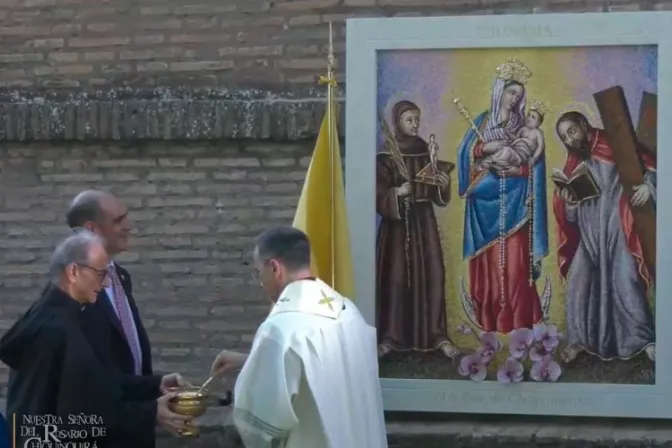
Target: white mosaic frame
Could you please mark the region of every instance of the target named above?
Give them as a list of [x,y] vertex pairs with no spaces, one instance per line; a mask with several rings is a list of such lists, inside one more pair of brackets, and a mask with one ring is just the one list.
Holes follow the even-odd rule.
[[[658,142],[672,141],[672,84],[664,81],[672,81],[672,13],[661,12],[640,13],[566,14],[375,19],[353,19],[347,21],[346,187],[358,304],[367,321],[375,324],[375,153],[377,125],[376,98],[376,52],[380,50],[409,49],[428,49],[648,45],[658,45],[658,122]],[[672,239],[657,237],[657,257],[656,320],[657,344],[656,385],[639,385],[540,383],[525,382],[512,386],[490,381],[481,383],[451,380],[381,379],[386,410],[403,411],[451,412],[650,418],[672,418],[672,374],[666,373],[672,366],[672,336],[672,327],[667,320],[672,314],[672,302],[666,300],[667,293],[672,291],[672,275],[665,275],[665,268],[672,266]],[[672,195],[672,154],[663,147],[657,158],[659,196]],[[658,206],[657,211],[657,230],[672,229],[672,207]]]

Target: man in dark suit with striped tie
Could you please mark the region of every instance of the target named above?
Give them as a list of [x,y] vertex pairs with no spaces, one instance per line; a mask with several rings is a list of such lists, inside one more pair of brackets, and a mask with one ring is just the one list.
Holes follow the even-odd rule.
[[[111,260],[108,270],[110,280],[109,285],[100,294],[96,303],[89,307],[82,314],[82,322],[83,330],[97,354],[104,363],[126,375],[154,375],[152,363],[150,342],[133,296],[131,277],[129,272]],[[128,216],[128,210],[121,200],[111,194],[95,190],[87,190],[77,195],[72,201],[67,214],[67,224],[72,230],[86,229],[102,238],[111,259],[128,249],[128,241],[131,228]],[[146,434],[139,434],[138,439],[143,447],[150,448],[155,447],[155,427],[147,429]],[[169,387],[187,385],[179,375],[166,375],[160,387],[164,391]]]

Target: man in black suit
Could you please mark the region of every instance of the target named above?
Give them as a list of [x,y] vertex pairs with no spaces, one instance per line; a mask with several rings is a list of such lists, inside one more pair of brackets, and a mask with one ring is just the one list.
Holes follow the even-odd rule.
[[[133,295],[131,277],[129,273],[112,260],[108,267],[109,284],[100,293],[97,301],[82,314],[82,328],[98,356],[107,364],[128,375],[153,375],[150,341],[139,314]],[[111,194],[95,190],[87,190],[77,195],[72,201],[67,214],[67,223],[72,230],[85,229],[102,238],[105,244],[105,248],[111,259],[128,249],[128,241],[131,228],[128,218],[128,209],[118,198]],[[155,446],[155,428],[151,427],[141,436],[145,442],[143,446],[149,448]],[[172,384],[161,384],[164,391],[168,387],[188,384],[177,374]]]
[[[49,266],[50,279],[40,298],[30,308],[0,339],[0,359],[11,368],[7,399],[7,409],[19,425],[33,425],[27,432],[13,424],[11,429],[15,447],[53,446],[116,448],[146,448],[154,443],[148,437],[149,429],[159,425],[175,432],[184,431],[191,418],[173,413],[168,406],[175,393],[162,394],[161,390],[166,384],[175,383],[175,374],[160,377],[151,375],[121,375],[95,350],[82,329],[82,313],[98,299],[99,293],[108,283],[108,257],[102,240],[88,232],[81,232],[66,238],[55,250]],[[79,425],[70,418],[82,415],[95,418],[93,424]],[[47,425],[35,421],[29,416],[52,416]],[[93,431],[92,426],[105,428],[105,433]]]

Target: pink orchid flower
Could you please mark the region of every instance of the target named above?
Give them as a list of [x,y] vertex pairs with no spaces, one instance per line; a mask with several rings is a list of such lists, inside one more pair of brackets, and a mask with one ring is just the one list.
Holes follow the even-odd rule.
[[513,331],[510,335],[509,346],[509,351],[511,356],[516,359],[523,359],[527,353],[528,348],[529,348],[533,341],[533,332],[528,329],[518,329]]
[[529,357],[531,361],[536,362],[542,361],[546,357],[553,355],[554,350],[549,350],[544,346],[542,342],[533,342],[530,348],[529,353]]
[[544,381],[556,382],[560,376],[562,372],[561,366],[549,356],[545,356],[541,361],[534,363],[530,370],[530,377],[535,381],[541,382]]
[[497,380],[501,383],[507,384],[510,383],[517,383],[523,381],[524,371],[524,366],[516,359],[510,356],[507,361],[498,368],[497,375]]
[[457,329],[461,334],[468,335],[473,334],[473,331],[470,326],[466,323],[463,323],[459,325]]
[[488,364],[494,357],[496,353],[501,349],[502,345],[501,343],[495,334],[490,332],[486,332],[481,335],[479,339],[481,343],[481,347],[476,352],[483,360],[485,364]]
[[473,354],[462,357],[458,369],[458,373],[462,376],[469,376],[471,380],[478,382],[482,381],[486,378],[487,370],[483,358],[477,354]]
[[554,349],[559,345],[559,341],[560,335],[556,326],[554,325],[548,325],[544,323],[534,324],[533,332],[534,334],[534,340],[542,343],[547,351],[550,351]]

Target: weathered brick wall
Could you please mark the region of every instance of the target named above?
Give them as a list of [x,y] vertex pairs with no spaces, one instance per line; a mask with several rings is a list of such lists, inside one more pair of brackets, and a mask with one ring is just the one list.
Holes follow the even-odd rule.
[[44,281],[44,274],[49,256],[55,242],[67,233],[64,214],[68,203],[77,192],[88,187],[104,188],[119,195],[128,205],[134,228],[131,250],[120,259],[132,274],[136,298],[154,344],[156,368],[170,371],[179,370],[202,381],[215,354],[224,347],[244,347],[249,345],[254,328],[268,311],[269,305],[251,274],[250,253],[254,236],[268,226],[285,224],[292,219],[311,145],[251,143],[194,144],[152,143],[125,147],[113,144],[19,144],[4,145],[0,154],[1,179],[0,204],[0,331],[4,331],[34,299]]
[[[136,296],[154,344],[157,369],[182,371],[196,379],[203,379],[215,352],[224,347],[246,346],[268,307],[244,262],[253,237],[266,226],[290,222],[317,126],[323,111],[322,92],[314,87],[315,76],[324,69],[328,38],[327,22],[333,21],[337,62],[343,58],[345,18],[373,16],[523,13],[558,11],[576,12],[669,9],[672,1],[633,0],[450,0],[192,0],[188,2],[172,0],[0,0],[0,331],[4,330],[32,301],[42,284],[46,261],[55,241],[66,233],[63,208],[75,193],[86,187],[108,188],[126,200],[136,227],[132,251],[123,258],[134,277]],[[0,384],[4,384],[5,370],[0,370]]]
[[552,11],[593,11],[666,9],[670,1],[635,0],[455,0],[191,0],[187,2],[174,0],[119,0],[112,2],[93,0],[0,0],[0,83],[8,87],[52,88],[56,87],[97,89],[111,85],[134,86],[157,86],[190,84],[200,86],[239,86],[312,85],[316,71],[323,69],[328,32],[326,23],[333,20],[337,55],[342,53],[344,38],[344,20],[349,17],[410,15],[485,14],[508,12],[525,13]]

